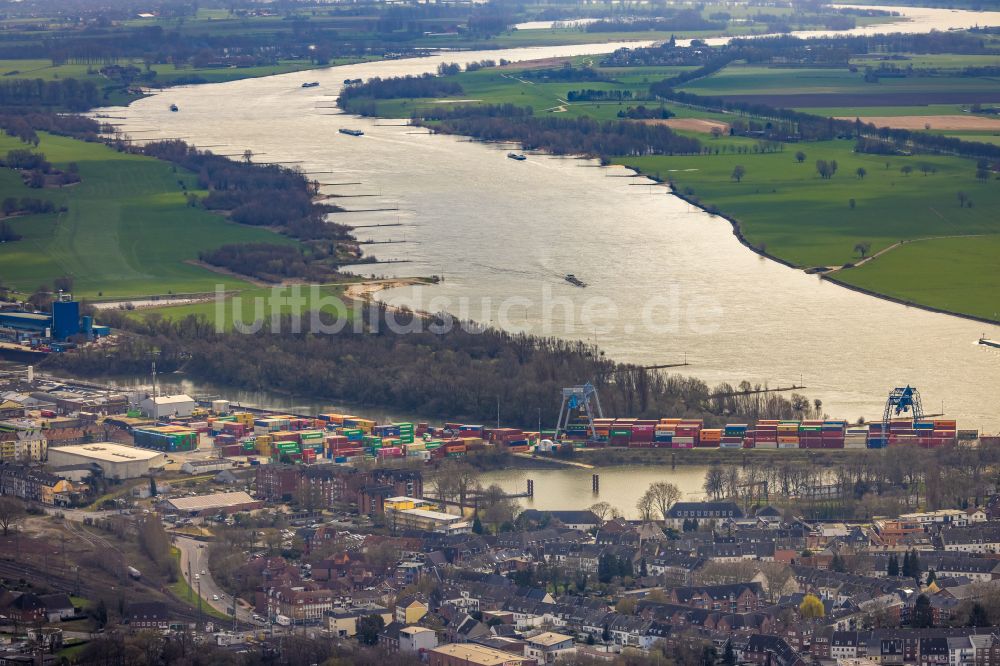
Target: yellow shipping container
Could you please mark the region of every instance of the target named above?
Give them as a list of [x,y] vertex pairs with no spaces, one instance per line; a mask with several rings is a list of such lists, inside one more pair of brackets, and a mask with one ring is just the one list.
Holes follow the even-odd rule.
[[254,414],[247,412],[239,412],[232,415],[236,418],[236,422],[246,426],[253,427],[255,418]]

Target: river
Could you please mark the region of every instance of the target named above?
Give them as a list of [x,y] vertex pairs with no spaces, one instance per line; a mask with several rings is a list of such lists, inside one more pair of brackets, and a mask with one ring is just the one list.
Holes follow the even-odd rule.
[[[943,412],[960,420],[960,427],[1000,430],[996,393],[1000,383],[1000,351],[975,344],[981,334],[1000,339],[1000,328],[924,311],[862,295],[759,257],[738,244],[728,223],[691,206],[616,169],[597,168],[594,162],[534,155],[522,163],[505,158],[506,148],[426,133],[394,122],[345,116],[333,107],[343,79],[396,76],[434,71],[439,63],[506,58],[510,61],[609,52],[622,43],[467,52],[361,64],[226,83],[175,88],[104,113],[124,117],[121,128],[139,138],[178,137],[221,153],[239,155],[249,147],[258,161],[294,162],[324,182],[323,193],[365,197],[339,199],[351,212],[337,219],[356,226],[361,240],[404,240],[400,245],[377,245],[377,257],[407,262],[373,267],[382,276],[443,275],[438,286],[396,289],[381,293],[384,300],[425,310],[447,310],[482,322],[594,342],[615,359],[652,364],[689,361],[683,371],[711,383],[748,381],[771,385],[805,384],[808,397],[822,399],[826,413],[839,418],[880,418],[886,394],[894,386],[918,386],[928,413]],[[1000,23],[1000,14],[936,10],[937,29]],[[589,283],[588,289],[573,288],[561,278],[571,271]],[[340,128],[362,129],[362,138],[337,133]],[[302,89],[305,81],[319,81],[320,87]],[[374,223],[400,226],[361,229]]]
[[[479,480],[485,486],[495,483],[508,492],[524,493],[529,479],[533,480],[535,497],[518,500],[523,507],[544,510],[564,510],[581,509],[603,500],[629,518],[637,518],[636,502],[652,483],[659,481],[669,481],[680,489],[685,500],[704,499],[703,483],[707,466],[679,466],[675,469],[665,466],[623,466],[595,469],[563,468],[520,470],[503,470],[484,473]],[[599,475],[599,492],[592,492],[592,477],[595,473]]]

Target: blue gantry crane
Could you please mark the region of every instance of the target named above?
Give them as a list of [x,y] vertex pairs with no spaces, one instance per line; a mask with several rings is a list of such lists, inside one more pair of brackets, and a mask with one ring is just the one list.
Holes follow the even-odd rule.
[[885,405],[882,422],[883,426],[883,437],[888,437],[889,431],[889,423],[892,418],[906,415],[915,420],[925,418],[919,391],[914,387],[908,385],[904,387],[897,387],[891,390]]
[[597,390],[590,382],[583,385],[562,388],[562,401],[555,435],[557,439],[566,431],[574,411],[585,415],[591,439],[596,440],[596,431],[594,423],[594,417],[603,418],[603,412]]

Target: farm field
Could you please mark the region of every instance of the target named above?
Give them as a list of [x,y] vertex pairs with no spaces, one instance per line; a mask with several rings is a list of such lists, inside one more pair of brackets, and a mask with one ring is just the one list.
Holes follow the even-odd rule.
[[863,71],[852,72],[845,68],[787,68],[731,65],[715,74],[686,84],[682,89],[688,92],[709,96],[732,98],[787,108],[802,108],[807,111],[814,108],[884,106],[916,106],[930,104],[957,105],[1000,101],[1000,81],[995,77],[929,77],[883,78],[876,83],[865,82]]
[[965,113],[969,106],[960,104],[919,104],[906,106],[861,106],[839,107],[792,107],[796,110],[826,117],[846,117],[853,118],[857,117],[866,118],[870,116],[886,117],[899,116],[919,116],[956,115]]
[[970,132],[952,132],[946,131],[940,133],[946,136],[951,136],[966,141],[988,143],[996,145],[1000,145],[1000,132],[995,132],[990,134],[986,134]]
[[[9,224],[24,239],[0,245],[0,281],[27,294],[58,276],[73,276],[77,296],[110,298],[141,295],[213,291],[218,283],[226,289],[246,288],[247,282],[184,263],[197,258],[198,252],[228,243],[262,241],[285,243],[293,242],[277,234],[228,222],[225,217],[187,206],[179,181],[184,181],[190,191],[195,191],[195,175],[175,172],[170,164],[147,157],[123,154],[105,146],[40,133],[41,142],[38,148],[56,167],[65,167],[70,161],[78,164],[82,183],[64,188],[29,189],[12,170],[0,169],[0,199],[11,196],[45,198],[68,208],[66,213],[13,217]],[[17,140],[3,135],[0,139],[0,154],[25,146]]]
[[857,268],[836,273],[834,278],[848,284],[885,294],[907,301],[921,303],[949,311],[966,313],[994,320],[1000,320],[1000,235],[976,237],[936,239],[905,244]]
[[1000,66],[1000,56],[984,54],[927,54],[895,53],[890,57],[883,55],[868,55],[851,57],[850,63],[859,67],[870,67],[877,68],[881,65],[894,66],[902,69],[907,67],[922,68],[960,69],[970,67]]
[[[150,69],[157,74],[151,80],[137,81],[134,85],[145,87],[166,86],[189,83],[215,83],[314,69],[319,67],[308,60],[284,60],[272,65],[253,67],[203,67],[177,66],[173,64],[153,64]],[[100,66],[80,64],[53,65],[50,60],[9,60],[0,60],[0,78],[39,79],[50,81],[72,78],[82,81],[92,81],[102,92],[103,98],[108,105],[126,104],[137,96],[127,94],[124,84],[104,77],[99,72]],[[121,66],[133,66],[145,71],[145,66],[141,59],[120,61]],[[331,60],[328,66],[347,64],[364,60],[358,59]]]
[[681,89],[699,94],[724,95],[780,93],[887,93],[910,92],[991,91],[997,88],[997,79],[990,77],[953,77],[949,76],[931,77],[882,78],[876,83],[866,82],[862,71],[852,72],[846,68],[789,68],[752,66],[736,64],[727,67],[709,76],[686,84]]
[[[967,114],[961,115],[946,115],[881,116],[865,116],[864,121],[880,127],[888,127],[896,129],[921,130],[951,130],[1000,131],[1000,119],[996,118]],[[853,120],[858,116],[838,116],[839,119]]]

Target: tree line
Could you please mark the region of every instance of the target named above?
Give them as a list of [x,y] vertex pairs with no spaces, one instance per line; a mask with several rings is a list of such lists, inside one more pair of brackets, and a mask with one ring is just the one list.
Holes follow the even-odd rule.
[[314,283],[327,282],[337,277],[337,264],[334,257],[323,254],[322,247],[307,249],[298,246],[269,243],[244,243],[240,244],[229,244],[198,254],[201,261],[239,273],[252,276],[270,282],[277,282],[289,278],[301,279]]
[[376,76],[364,83],[345,86],[340,94],[338,102],[342,107],[348,110],[352,101],[359,98],[376,99],[443,97],[463,94],[463,87],[456,82],[430,74],[425,74],[420,76],[409,76],[384,79]]
[[697,9],[684,9],[671,12],[668,8],[667,12],[674,15],[652,18],[618,19],[608,19],[591,22],[585,26],[585,31],[592,33],[620,32],[661,31],[725,30],[727,26],[727,21],[716,21],[705,19]]
[[[107,312],[108,324],[130,331],[116,348],[89,348],[70,354],[50,355],[45,364],[86,375],[145,374],[153,358],[165,373],[182,369],[192,377],[220,384],[291,392],[295,394],[380,406],[436,417],[486,422],[496,418],[498,400],[507,425],[537,428],[539,416],[550,425],[557,419],[560,389],[592,377],[607,413],[640,417],[678,416],[702,417],[718,423],[734,417],[751,418],[766,414],[726,414],[712,411],[720,405],[712,400],[713,391],[701,380],[610,361],[592,345],[527,335],[518,335],[476,325],[448,327],[449,320],[440,316],[421,322],[405,311],[392,314],[404,332],[392,331],[385,323],[386,312],[373,306],[336,334],[312,334],[312,322],[302,321],[302,332],[294,333],[290,322],[282,319],[274,329],[267,321],[256,335],[217,332],[214,324],[196,316],[173,322],[152,315],[138,322],[123,313]],[[778,398],[771,405],[775,419],[792,413],[791,402]]]
[[94,142],[100,140],[101,125],[96,120],[78,115],[57,113],[51,110],[35,109],[22,109],[0,108],[0,126],[8,136],[17,138],[24,143],[37,146],[39,142],[37,132],[42,131],[58,135],[67,136],[86,141]]
[[701,148],[700,140],[677,134],[666,126],[616,120],[600,121],[588,117],[570,118],[534,116],[530,108],[491,105],[479,106],[466,105],[445,109],[430,109],[413,122],[441,132],[463,135],[489,141],[518,141],[527,149],[542,149],[557,155],[586,155],[603,157],[612,155],[635,156],[654,154],[697,154]]
[[80,82],[72,78],[57,80],[52,80],[11,78],[6,80],[0,80],[0,107],[21,107],[36,108],[41,107],[65,109],[72,111],[84,111],[99,104],[100,96],[97,88],[93,82],[87,81]]
[[[252,154],[246,154],[244,161],[236,161],[205,151],[200,151],[178,139],[148,143],[137,150],[143,154],[167,161],[197,174],[198,186],[211,192],[202,200],[190,199],[193,204],[199,204],[206,209],[228,211],[230,218],[243,224],[277,226],[287,235],[306,241],[333,241],[352,240],[348,226],[327,222],[326,216],[341,209],[335,206],[314,202],[319,184],[310,181],[299,171],[272,164],[267,165],[255,164],[251,161]],[[129,148],[123,144],[119,148],[125,150]]]

